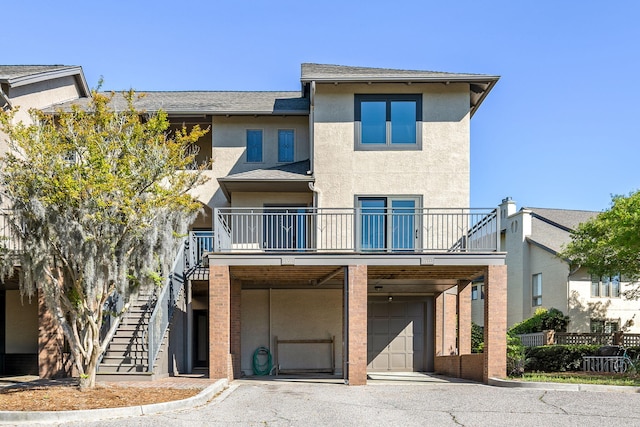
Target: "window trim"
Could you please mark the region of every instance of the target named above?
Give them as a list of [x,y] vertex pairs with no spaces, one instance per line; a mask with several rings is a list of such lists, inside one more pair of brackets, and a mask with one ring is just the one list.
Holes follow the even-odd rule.
[[[620,299],[622,294],[622,279],[620,274],[615,274],[607,276],[597,276],[593,274],[591,275],[590,294],[590,298],[605,298]],[[614,291],[613,282],[613,278],[617,278],[617,295],[613,295],[613,289]],[[604,283],[604,278],[608,279],[606,283]],[[594,292],[595,289],[598,292]]]
[[[542,306],[542,292],[543,294],[542,285],[542,273],[536,273],[532,275],[531,281],[532,301],[532,306],[537,307]],[[536,288],[539,283],[539,293],[536,293]],[[535,280],[538,278],[540,280]]]
[[[295,162],[296,150],[296,133],[294,128],[282,128],[277,130],[277,162],[286,164],[287,163],[291,163]],[[280,154],[280,134],[284,131],[291,131],[293,136],[292,147],[292,161],[285,160],[281,160]]]
[[[413,238],[413,248],[393,248],[393,221],[387,221],[387,217],[384,218],[384,248],[378,249],[362,249],[362,216],[360,212],[357,218],[356,247],[358,251],[369,252],[411,252],[422,246],[422,232]],[[362,208],[361,203],[362,200],[385,199],[385,211],[389,213],[393,210],[392,205],[393,201],[405,201],[409,200],[414,202],[415,218],[413,226],[417,230],[422,230],[421,215],[423,203],[422,195],[379,195],[363,194],[354,196],[354,205],[359,212]]]
[[[245,132],[245,162],[254,164],[257,163],[264,163],[264,130],[260,128],[248,128]],[[249,132],[260,132],[261,138],[260,137],[261,152],[260,150],[261,157],[259,161],[249,161]]]
[[472,285],[471,294],[471,300],[478,300],[478,285]]
[[[354,94],[354,149],[357,151],[383,151],[387,150],[396,151],[417,151],[422,150],[422,130],[423,118],[422,113],[423,107],[422,94]],[[386,102],[386,140],[384,144],[369,144],[361,142],[361,105],[363,101],[373,101]],[[415,101],[416,105],[416,143],[394,143],[391,140],[391,113],[390,104],[394,101]]]

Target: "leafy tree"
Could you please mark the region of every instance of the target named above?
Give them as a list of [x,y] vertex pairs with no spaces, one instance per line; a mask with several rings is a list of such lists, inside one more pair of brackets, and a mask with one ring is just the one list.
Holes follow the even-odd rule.
[[560,310],[553,308],[548,309],[542,308],[538,308],[533,316],[520,322],[515,324],[509,329],[509,333],[516,334],[514,335],[539,332],[546,330],[553,330],[559,332],[565,332],[568,324],[570,320],[569,316],[564,315]]
[[[106,95],[93,91],[89,104],[84,108],[76,106],[69,111],[58,111],[54,117],[35,110],[29,111],[34,124],[13,123],[13,113],[0,113],[0,129],[9,136],[9,152],[0,159],[0,178],[3,204],[13,211],[10,217],[12,230],[20,237],[22,248],[17,255],[20,267],[20,290],[27,296],[42,295],[47,308],[67,338],[83,390],[94,387],[97,364],[116,328],[111,329],[102,340],[100,335],[106,301],[117,292],[128,301],[143,287],[156,285],[166,276],[177,251],[178,235],[185,233],[201,206],[189,191],[204,182],[201,170],[185,171],[195,163],[193,144],[206,132],[195,126],[190,133],[184,128],[169,137],[167,113],[146,114],[135,109],[134,102],[138,97],[133,91],[122,93],[126,106],[118,111],[114,108],[115,94]],[[5,277],[14,273],[15,258],[4,257],[2,272]]]
[[[640,191],[636,191],[628,196],[612,196],[612,206],[607,210],[602,212],[591,220],[581,224],[571,233],[572,240],[566,247],[561,255],[576,265],[588,268],[590,272],[599,276],[617,274],[619,273],[630,280],[640,279]],[[636,297],[640,294],[637,289],[628,296]]]

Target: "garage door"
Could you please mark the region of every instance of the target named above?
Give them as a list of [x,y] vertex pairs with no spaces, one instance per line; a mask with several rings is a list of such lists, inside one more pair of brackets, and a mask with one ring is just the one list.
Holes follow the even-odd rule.
[[425,371],[425,335],[424,331],[425,319],[425,301],[373,301],[368,303],[368,370],[372,372],[379,371]]

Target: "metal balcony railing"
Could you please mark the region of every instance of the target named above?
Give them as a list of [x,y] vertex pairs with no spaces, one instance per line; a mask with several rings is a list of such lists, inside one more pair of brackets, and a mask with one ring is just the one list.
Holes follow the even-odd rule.
[[214,226],[213,251],[219,253],[252,252],[447,252],[493,252],[499,249],[499,220],[496,209],[446,208],[437,209],[432,208],[264,208],[216,208],[214,212]]

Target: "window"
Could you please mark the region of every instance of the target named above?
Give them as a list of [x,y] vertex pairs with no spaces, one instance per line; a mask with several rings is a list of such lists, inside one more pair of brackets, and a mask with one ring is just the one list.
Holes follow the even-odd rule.
[[479,286],[475,285],[473,287],[472,285],[471,295],[471,299],[473,300],[477,300],[478,298],[478,287]]
[[422,95],[355,95],[355,111],[356,149],[365,150],[396,149],[420,149],[421,143]]
[[532,275],[532,306],[542,306],[542,273]]
[[419,226],[419,215],[416,209],[419,204],[418,198],[412,197],[360,197],[357,203],[360,209],[359,226],[360,237],[359,241],[361,250],[366,251],[409,251],[415,249]]
[[617,274],[609,276],[600,276],[592,275],[591,278],[591,297],[614,298],[620,298],[620,276],[621,275]]
[[263,134],[262,130],[247,130],[246,135],[246,162],[263,162]]
[[278,130],[278,162],[294,162],[294,130],[289,129],[287,130]]
[[594,319],[590,319],[590,333],[604,333],[608,334],[619,331],[619,321],[608,320]]

